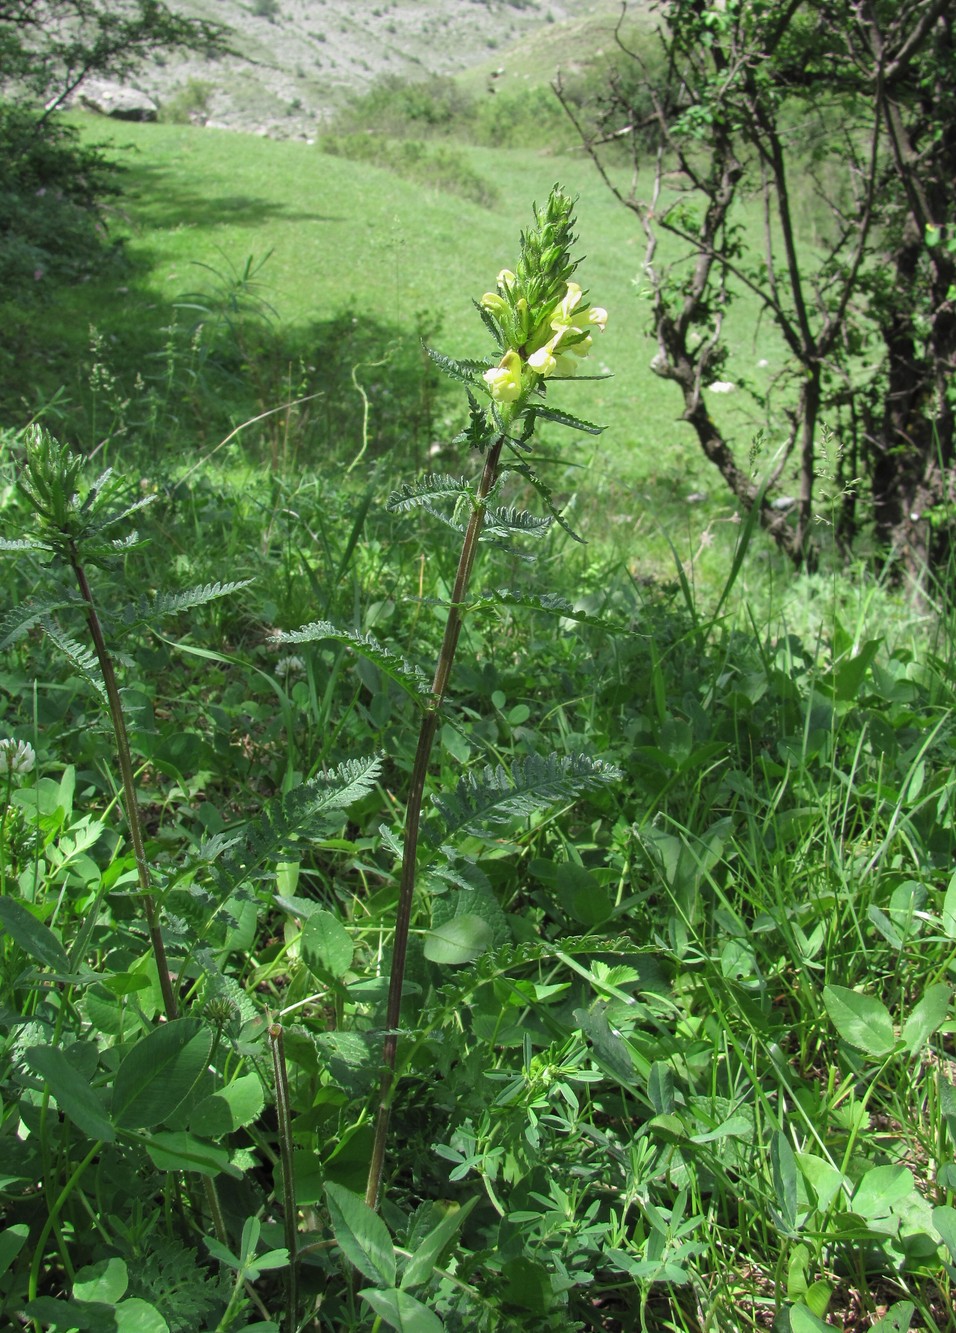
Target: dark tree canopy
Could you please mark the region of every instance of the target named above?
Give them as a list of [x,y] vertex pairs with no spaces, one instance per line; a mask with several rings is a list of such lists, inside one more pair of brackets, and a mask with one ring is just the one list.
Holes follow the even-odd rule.
[[153,51],[185,49],[213,52],[224,50],[224,28],[206,22],[177,16],[164,4],[151,0],[0,0],[0,313],[5,307],[14,319],[58,282],[79,280],[108,253],[101,204],[115,189],[115,170],[96,149],[82,144],[75,130],[54,113],[89,75],[125,78]]
[[[762,524],[798,565],[816,558],[815,497],[825,423],[836,432],[842,499],[835,532],[845,548],[866,531],[882,553],[915,578],[948,555],[956,516],[953,467],[956,369],[956,199],[956,48],[952,0],[693,0],[663,0],[655,46],[630,34],[626,11],[617,32],[621,58],[590,121],[564,100],[606,182],[643,225],[657,344],[653,371],[675,383],[700,445],[743,506],[759,505]],[[785,424],[771,427],[782,446],[764,492],[746,467],[746,445],[724,438],[708,408],[706,386],[719,378],[735,294],[744,287],[754,294],[785,340],[792,391]],[[757,241],[740,228],[740,204],[760,200],[765,234]],[[812,235],[798,224],[798,199],[810,193],[825,224]],[[791,514],[773,504],[774,487],[795,479],[799,492]],[[681,243],[682,262],[659,260],[659,237],[666,232]],[[629,190],[620,184],[620,145],[628,145],[635,173]]]
[[59,105],[90,75],[125,78],[152,52],[184,49],[212,52],[223,51],[225,31],[220,25],[177,15],[159,0],[0,0],[0,91],[4,96],[27,95],[42,102],[47,112]]

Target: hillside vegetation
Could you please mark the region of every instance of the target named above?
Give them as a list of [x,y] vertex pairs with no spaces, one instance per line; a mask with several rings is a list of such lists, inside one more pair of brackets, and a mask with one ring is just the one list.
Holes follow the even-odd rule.
[[414,0],[410,3],[353,4],[346,0],[179,0],[179,12],[225,25],[234,54],[209,60],[185,57],[167,63],[147,62],[136,75],[135,84],[168,107],[190,107],[211,125],[267,133],[274,137],[312,136],[354,95],[362,93],[384,78],[415,81],[438,75],[467,75],[480,81],[499,69],[506,84],[546,81],[560,64],[609,45],[619,6],[611,0]]
[[[640,219],[616,200],[634,165],[612,139],[603,182],[547,88],[560,64],[571,109],[600,136],[607,9],[597,3],[209,4],[195,13],[235,23],[260,61],[234,103],[189,81],[246,78],[229,58],[144,72],[175,111],[163,124],[121,124],[73,111],[44,135],[20,108],[1,123],[19,169],[0,242],[0,557],[0,1328],[55,1333],[956,1333],[956,638],[951,565],[940,564],[917,601],[834,535],[848,491],[837,438],[817,458],[812,512],[819,567],[795,572],[702,456],[648,331],[655,296]],[[739,265],[719,294],[728,318],[711,420],[737,448],[760,498],[797,402],[787,347]],[[761,245],[764,201],[736,199],[727,235]],[[680,240],[662,234],[656,258],[685,293],[695,271]],[[683,177],[668,173],[655,202],[694,224]],[[295,75],[295,50],[329,58],[330,80]],[[822,222],[808,187],[797,211],[801,244]],[[234,133],[189,124],[189,105],[227,120]]]

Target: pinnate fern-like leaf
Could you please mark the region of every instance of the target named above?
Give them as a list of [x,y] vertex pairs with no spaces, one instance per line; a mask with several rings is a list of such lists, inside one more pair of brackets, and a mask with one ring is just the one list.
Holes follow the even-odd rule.
[[535,418],[550,421],[583,432],[594,435],[601,435],[607,427],[594,424],[564,411],[551,407],[535,406],[533,410]]
[[400,491],[393,491],[386,505],[387,510],[394,513],[406,512],[417,507],[431,508],[434,503],[452,497],[456,499],[470,495],[470,486],[464,478],[457,478],[444,474],[427,474],[413,484],[404,484]]
[[75,604],[73,599],[46,600],[30,598],[7,612],[0,620],[0,650],[5,649],[57,612]]
[[584,755],[552,756],[529,755],[516,760],[510,774],[500,765],[470,771],[460,779],[453,793],[436,794],[432,799],[439,819],[429,820],[425,833],[431,843],[460,834],[482,834],[486,825],[502,825],[517,817],[524,817],[536,811],[608,785],[620,779],[620,771],[611,765]]
[[489,366],[489,361],[463,360],[452,358],[429,347],[425,348],[430,357],[441,370],[455,380],[469,385],[474,384]]
[[512,469],[524,477],[534,488],[541,497],[547,511],[551,516],[572,539],[581,544],[586,544],[584,539],[578,534],[574,530],[558,510],[554,502],[552,491],[537,474],[527,461],[515,453],[515,458],[511,465]]
[[537,516],[513,507],[500,507],[486,513],[482,529],[482,539],[487,536],[498,537],[516,533],[533,536],[544,536],[554,520],[551,516]]
[[469,421],[467,426],[453,438],[451,443],[477,449],[482,454],[495,438],[497,433],[493,425],[488,419],[486,409],[478,400],[469,387],[467,394],[469,405]]
[[379,643],[372,635],[340,629],[328,621],[315,621],[292,631],[281,632],[275,635],[273,641],[282,644],[330,641],[341,643],[373,663],[390,679],[412,697],[421,702],[427,701],[431,696],[431,689],[427,678],[421,669]]
[[518,594],[505,589],[499,589],[480,599],[469,601],[469,610],[476,611],[498,608],[515,609],[535,612],[589,626],[615,634],[632,634],[636,632],[624,623],[610,621],[575,608],[569,601],[555,594]]
[[248,827],[239,844],[225,853],[213,868],[221,888],[231,891],[262,866],[279,858],[301,838],[315,835],[324,816],[343,810],[368,793],[376,782],[382,763],[381,756],[344,761],[328,774],[321,774],[271,801]]
[[151,601],[143,598],[127,618],[151,623],[160,618],[204,605],[213,600],[229,595],[250,585],[253,581],[251,578],[227,583],[217,582],[196,587],[176,593],[160,593]]
[[51,619],[43,619],[40,623],[44,632],[66,658],[74,671],[90,685],[105,701],[107,697],[105,686],[96,655],[92,648],[81,643],[66,633]]
[[42,542],[25,538],[19,539],[10,539],[0,537],[0,552],[20,552],[30,550],[41,550],[46,549],[45,544]]

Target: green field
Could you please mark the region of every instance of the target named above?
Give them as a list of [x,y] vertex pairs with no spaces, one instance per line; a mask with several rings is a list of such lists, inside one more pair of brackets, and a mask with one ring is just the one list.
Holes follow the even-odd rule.
[[[71,362],[63,372],[69,396],[79,391],[88,326],[93,323],[116,349],[117,371],[126,387],[140,366],[136,357],[157,359],[169,323],[198,317],[172,309],[184,294],[217,286],[209,269],[240,272],[249,258],[265,262],[260,274],[261,291],[287,344],[307,356],[318,325],[326,337],[369,328],[362,340],[362,361],[378,361],[394,343],[415,343],[416,320],[439,349],[462,357],[483,353],[482,330],[470,304],[492,283],[531,199],[542,198],[555,180],[578,196],[583,277],[593,298],[612,312],[596,366],[611,377],[589,401],[607,431],[596,446],[589,440],[574,445],[566,487],[587,490],[612,508],[621,551],[638,561],[645,550],[655,573],[671,561],[655,527],[663,519],[683,555],[713,520],[720,538],[733,509],[679,416],[679,396],[648,369],[655,347],[646,331],[647,313],[643,289],[644,240],[635,219],[614,201],[585,160],[529,152],[468,149],[469,164],[501,193],[495,208],[482,208],[449,194],[422,188],[381,169],[324,155],[314,146],[155,124],[109,130],[126,175],[124,195],[110,226],[123,239],[132,270],[57,297],[58,305],[37,311],[40,328],[49,317],[54,342],[67,328]],[[762,333],[730,359],[729,376],[770,377],[783,361],[779,347]],[[743,391],[720,404],[744,451],[762,423]],[[572,412],[583,389],[567,383],[561,399]],[[84,122],[84,133],[101,142],[106,126],[97,120]],[[458,424],[448,417],[435,424],[435,438],[454,433]],[[433,440],[408,441],[412,455],[421,458]],[[685,496],[709,492],[710,502],[688,509]],[[241,395],[228,419],[232,427],[244,420]],[[380,427],[373,404],[371,430]],[[324,389],[320,366],[314,388]],[[341,440],[343,452],[359,441]],[[602,517],[601,539],[609,535]]]

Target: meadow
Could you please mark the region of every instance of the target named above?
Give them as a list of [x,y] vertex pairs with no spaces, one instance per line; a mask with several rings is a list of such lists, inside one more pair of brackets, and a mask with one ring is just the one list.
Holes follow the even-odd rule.
[[[0,684],[0,1000],[5,1051],[0,1158],[0,1316],[16,1328],[171,1333],[293,1330],[956,1330],[956,1137],[953,619],[941,594],[918,610],[859,567],[794,576],[722,496],[649,364],[638,230],[579,157],[469,145],[456,151],[493,202],[483,204],[308,145],[151,124],[109,131],[126,173],[109,232],[124,243],[109,269],[6,315],[1,511],[6,565]],[[587,364],[602,378],[550,385],[547,405],[607,427],[599,436],[543,419],[527,475],[518,452],[474,576],[430,762],[400,1023],[385,1020],[416,741],[454,599],[455,563],[468,513],[485,503],[466,487],[488,453],[462,389],[421,347],[468,359],[494,352],[473,302],[490,289],[555,180],[577,198],[579,281],[610,316]],[[366,1199],[386,1033],[399,1041],[381,1204]],[[730,381],[779,370],[782,354],[761,329],[731,357]],[[727,425],[749,440],[761,425],[742,391],[724,399]]]

